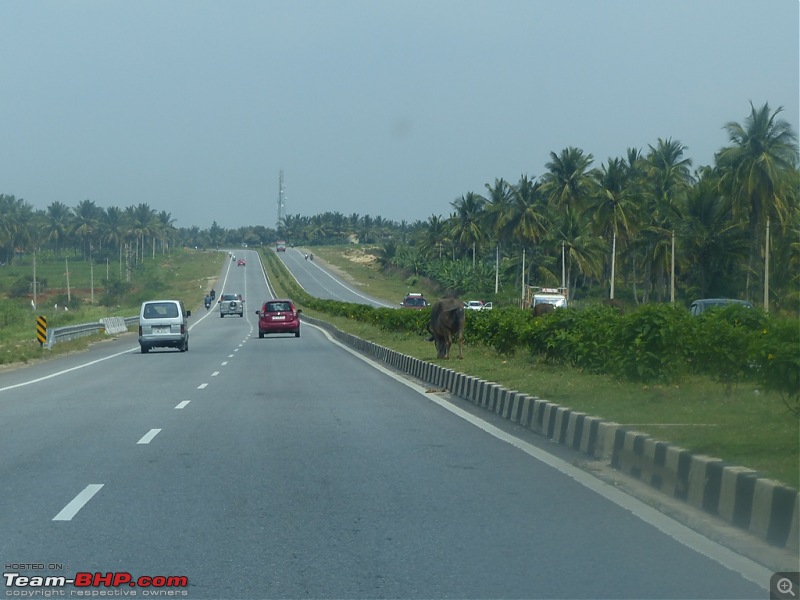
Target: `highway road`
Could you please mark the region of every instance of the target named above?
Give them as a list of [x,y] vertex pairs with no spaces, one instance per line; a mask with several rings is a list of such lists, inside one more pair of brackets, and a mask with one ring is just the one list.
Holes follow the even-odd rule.
[[[190,351],[156,350],[141,355],[133,333],[93,346],[89,351],[0,374],[0,558],[4,565],[4,598],[63,591],[66,597],[81,593],[208,598],[764,598],[771,573],[572,467],[569,455],[538,440],[513,438],[411,380],[390,372],[329,339],[323,331],[304,323],[300,337],[276,335],[258,339],[255,312],[269,291],[255,251],[235,251],[248,260],[246,268],[225,264],[216,292],[239,292],[245,297],[245,317],[225,317],[203,309],[191,315]],[[314,271],[301,256],[296,269],[288,251],[285,260],[301,282]]]
[[400,298],[394,304],[372,297],[358,289],[356,285],[347,283],[321,266],[319,260],[307,259],[305,252],[295,248],[287,248],[286,252],[276,253],[298,282],[310,295],[320,298],[363,304],[378,307],[386,307],[399,308]]

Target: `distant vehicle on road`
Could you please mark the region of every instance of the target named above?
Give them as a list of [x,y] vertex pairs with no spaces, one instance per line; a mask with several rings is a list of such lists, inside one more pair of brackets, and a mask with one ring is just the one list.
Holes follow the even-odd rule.
[[246,265],[246,261],[243,259],[239,259],[237,262],[237,266],[244,266]]
[[219,303],[219,307],[220,317],[222,318],[228,315],[237,315],[243,318],[243,309],[244,301],[242,298],[241,294],[229,293],[223,293],[220,298]]
[[405,308],[416,309],[420,310],[425,308],[429,306],[429,304],[425,299],[421,293],[408,293],[403,300],[400,305]]
[[285,252],[286,250],[286,245],[285,241],[281,240],[278,240],[276,244],[276,252]]

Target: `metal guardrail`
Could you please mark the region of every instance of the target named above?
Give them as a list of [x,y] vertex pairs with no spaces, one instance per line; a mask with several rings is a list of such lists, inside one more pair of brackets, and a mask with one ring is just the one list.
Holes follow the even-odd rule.
[[46,348],[51,349],[54,344],[104,332],[111,334],[127,330],[129,326],[138,324],[139,315],[131,317],[114,317],[91,323],[73,325],[49,329],[47,331],[47,335]]

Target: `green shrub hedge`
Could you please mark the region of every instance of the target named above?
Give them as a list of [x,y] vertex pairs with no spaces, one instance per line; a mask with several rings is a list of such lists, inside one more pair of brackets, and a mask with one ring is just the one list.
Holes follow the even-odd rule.
[[[465,341],[470,344],[482,344],[504,355],[526,350],[532,356],[550,363],[569,365],[596,374],[610,374],[622,380],[646,383],[672,383],[689,373],[706,375],[730,390],[735,385],[745,382],[779,393],[792,411],[800,413],[800,324],[797,319],[782,319],[755,309],[734,305],[692,316],[684,308],[673,305],[646,305],[624,315],[609,306],[596,305],[581,309],[560,309],[537,318],[529,311],[514,307],[499,307],[489,311],[466,311]],[[388,331],[424,335],[430,310],[399,310],[313,298],[303,291],[271,251],[265,255],[270,273],[302,305],[324,313],[371,324]]]

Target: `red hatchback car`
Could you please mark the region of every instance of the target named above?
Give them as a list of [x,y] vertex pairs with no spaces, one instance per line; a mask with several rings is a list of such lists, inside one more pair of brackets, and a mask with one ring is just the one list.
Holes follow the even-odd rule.
[[301,310],[296,308],[292,301],[288,299],[271,299],[264,303],[261,310],[255,312],[259,316],[258,329],[258,334],[259,338],[263,338],[265,334],[276,333],[294,333],[295,337],[300,337],[300,320],[299,315]]

